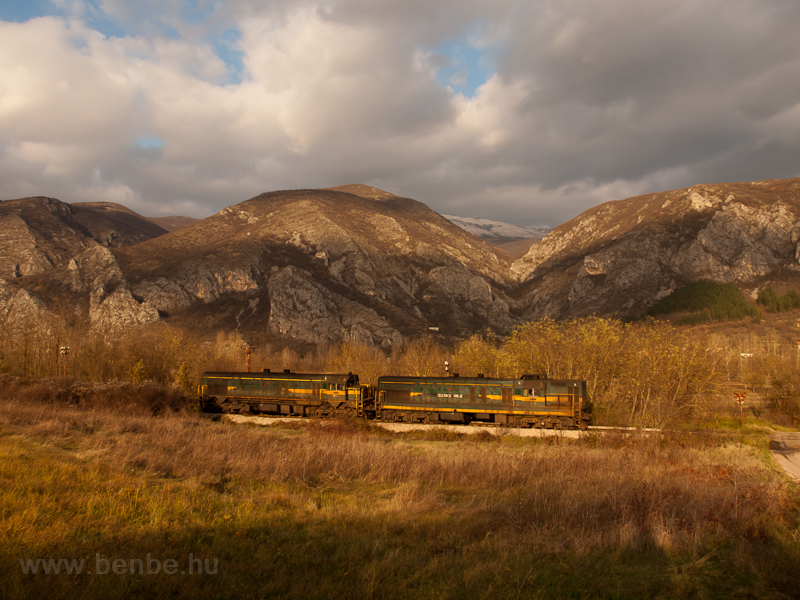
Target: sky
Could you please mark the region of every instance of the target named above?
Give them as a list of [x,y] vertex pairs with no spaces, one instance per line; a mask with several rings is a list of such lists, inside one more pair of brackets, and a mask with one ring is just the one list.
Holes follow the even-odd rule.
[[202,218],[263,192],[361,183],[421,201],[442,214],[494,219],[524,226],[556,226],[603,202],[698,184],[800,176],[800,2],[793,0],[217,0],[0,0],[0,200],[44,194],[68,202],[116,201],[146,216],[184,215]]

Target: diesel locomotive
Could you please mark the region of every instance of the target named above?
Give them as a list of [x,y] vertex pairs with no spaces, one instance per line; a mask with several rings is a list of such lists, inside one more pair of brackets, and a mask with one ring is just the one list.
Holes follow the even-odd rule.
[[278,416],[359,418],[385,422],[444,424],[467,424],[474,423],[499,426],[568,429],[587,429],[590,419],[587,409],[586,381],[549,379],[544,375],[523,375],[516,379],[477,377],[432,377],[380,376],[376,386],[360,384],[357,374],[300,374],[289,371],[274,373],[266,369],[262,373],[238,372],[208,372],[203,374],[199,391],[200,406],[204,412],[233,413]]

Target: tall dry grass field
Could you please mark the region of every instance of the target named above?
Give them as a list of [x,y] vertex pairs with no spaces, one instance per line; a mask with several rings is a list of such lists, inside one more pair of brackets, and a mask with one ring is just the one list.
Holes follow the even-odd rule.
[[[399,435],[358,423],[299,421],[291,427],[260,428],[216,422],[179,408],[175,398],[131,386],[127,403],[108,391],[85,395],[78,401],[24,386],[6,390],[0,402],[0,598],[132,598],[216,597],[221,598],[296,598],[699,597],[797,597],[800,593],[797,491],[770,461],[763,438],[720,433],[530,439],[445,434]],[[82,573],[31,571],[28,560],[85,560]],[[147,574],[148,561],[159,561],[160,572]]]

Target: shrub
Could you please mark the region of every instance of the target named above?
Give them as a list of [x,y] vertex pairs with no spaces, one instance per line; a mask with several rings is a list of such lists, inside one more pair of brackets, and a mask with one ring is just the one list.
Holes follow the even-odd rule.
[[189,403],[182,389],[176,386],[147,381],[137,383],[121,382],[96,383],[62,379],[47,379],[32,381],[23,381],[5,376],[0,382],[0,386],[6,398],[15,398],[26,404],[55,405],[102,409],[109,409],[121,414],[141,415],[146,414],[157,415],[167,412],[179,411],[188,407]]
[[757,299],[757,303],[766,307],[767,312],[774,313],[779,310],[779,302],[778,297],[774,290],[768,287],[759,292]]
[[711,322],[712,320],[710,313],[704,310],[686,315],[679,318],[674,321],[674,324],[680,326],[691,326]]
[[[703,280],[688,284],[675,290],[668,296],[653,304],[647,312],[648,315],[653,316],[682,312],[694,313],[706,310],[713,320],[723,320],[728,319],[739,320],[747,316],[755,317],[758,311],[749,304],[739,289],[733,284],[721,284],[711,281]],[[697,317],[697,321],[688,320],[688,324],[694,324],[708,320],[704,317]]]
[[511,365],[502,370],[502,376],[515,376],[521,373],[544,373],[553,378],[585,378],[595,424],[665,426],[677,418],[700,410],[718,385],[721,375],[720,356],[706,350],[708,344],[694,336],[677,331],[667,323],[653,321],[628,324],[609,319],[589,318],[558,322],[547,319],[520,326],[496,353],[506,358]]
[[783,296],[779,297],[775,291],[771,288],[767,287],[760,292],[757,299],[757,303],[763,305],[769,313],[784,312],[800,308],[800,294],[792,289]]

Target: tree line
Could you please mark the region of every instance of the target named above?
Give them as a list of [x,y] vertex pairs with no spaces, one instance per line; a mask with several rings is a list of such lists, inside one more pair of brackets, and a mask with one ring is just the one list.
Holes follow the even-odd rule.
[[[625,323],[619,320],[592,317],[565,321],[543,320],[520,325],[509,336],[499,337],[488,331],[446,346],[433,336],[414,337],[388,351],[372,345],[349,340],[320,346],[304,352],[266,342],[250,350],[253,371],[290,369],[296,372],[357,372],[362,383],[374,384],[381,375],[443,376],[450,375],[514,378],[526,373],[540,373],[552,378],[586,379],[595,424],[663,427],[684,420],[712,419],[725,411],[732,401],[731,386],[743,386],[764,397],[792,423],[800,417],[800,349],[774,337],[765,339],[763,334],[741,333],[736,336],[700,335],[697,329],[674,327],[668,323],[652,320]],[[244,371],[246,342],[238,332],[220,332],[212,339],[204,339],[165,324],[112,335],[76,330],[53,318],[0,332],[0,372],[29,379],[62,377],[86,381],[152,381],[181,387],[189,398],[194,396],[202,373],[209,370]]]

